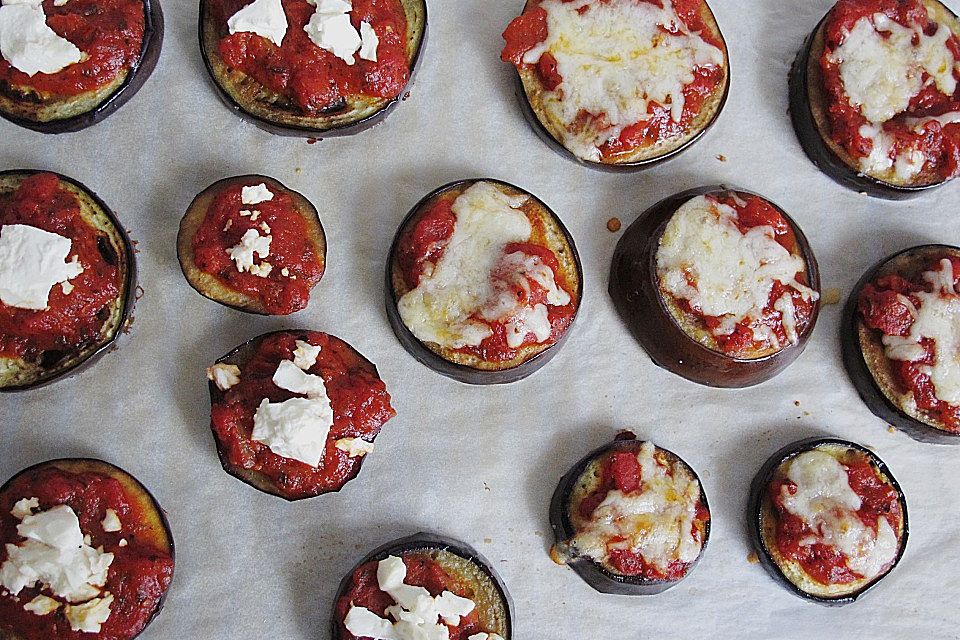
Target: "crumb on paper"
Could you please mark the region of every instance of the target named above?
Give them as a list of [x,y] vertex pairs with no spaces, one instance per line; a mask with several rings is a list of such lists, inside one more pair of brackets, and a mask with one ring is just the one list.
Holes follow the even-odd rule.
[[316,138],[310,137],[308,138],[307,139],[307,144],[308,144],[312,145],[317,143],[318,141],[318,139]]
[[483,483],[484,491],[490,492],[491,490],[490,486],[485,482]]
[[492,543],[492,539],[490,538],[484,538],[483,542],[486,544],[490,544]]
[[757,564],[761,561],[760,560],[756,552],[751,552],[747,555],[747,559],[748,563],[753,564]]
[[800,401],[795,399],[794,404],[796,407],[800,407],[801,405]]
[[888,425],[887,431],[892,434],[895,433],[896,433],[896,428],[893,426],[892,425]]
[[803,414],[805,416],[809,416],[812,414],[808,411],[804,411]]
[[727,157],[723,154],[716,154],[716,159],[721,162],[725,162],[727,161]]
[[300,174],[302,171],[302,167],[295,167],[294,170],[295,174]]
[[823,291],[822,302],[823,305],[834,305],[839,303],[841,298],[840,290],[837,288],[828,288]]
[[619,231],[623,225],[618,217],[614,217],[609,219],[606,226],[609,231],[614,233]]

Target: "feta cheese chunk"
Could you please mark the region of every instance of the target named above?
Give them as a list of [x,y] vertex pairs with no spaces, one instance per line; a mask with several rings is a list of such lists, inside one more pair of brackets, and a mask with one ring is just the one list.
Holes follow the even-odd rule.
[[258,230],[254,229],[248,229],[243,235],[239,244],[227,250],[230,257],[235,262],[237,270],[241,272],[247,272],[251,271],[254,264],[254,254],[263,260],[268,256],[272,240],[272,236],[260,236]]
[[243,205],[253,205],[273,200],[274,196],[265,183],[253,186],[243,186],[241,192],[241,201]]
[[379,39],[371,25],[367,22],[362,22],[359,30],[362,42],[359,53],[360,58],[375,62],[377,61],[377,50],[379,43]]
[[304,28],[311,41],[320,48],[332,53],[349,65],[355,64],[354,54],[361,46],[362,40],[360,35],[351,23],[349,14],[345,13],[337,14],[323,13],[318,9]]
[[[246,5],[230,17],[227,24],[230,34],[241,32],[251,32],[269,40],[279,47],[284,39],[288,25],[286,17],[281,0],[255,0],[250,4]],[[248,202],[244,199],[243,204],[255,204],[272,198],[272,193],[269,197],[253,202]],[[254,189],[258,187],[243,187],[244,194],[250,189]],[[259,186],[265,189],[265,184]]]
[[105,532],[119,532],[122,528],[122,524],[115,510],[107,508],[105,516],[101,523],[102,527]]
[[47,615],[55,611],[59,608],[60,604],[57,600],[41,594],[34,598],[24,606],[24,610],[39,616]]
[[25,498],[20,500],[15,503],[13,508],[10,513],[17,519],[22,520],[27,516],[31,515],[34,509],[39,508],[39,502],[38,498],[34,497],[29,499]]
[[31,77],[38,73],[52,74],[60,71],[70,65],[81,61],[83,54],[74,44],[59,35],[46,24],[46,17],[40,2],[8,2],[0,7],[0,54],[15,68]]
[[7,305],[28,310],[42,310],[47,307],[49,293],[53,286],[66,282],[80,275],[84,270],[76,257],[70,262],[65,261],[71,251],[72,243],[70,239],[29,225],[16,224],[0,227],[0,301]]
[[360,438],[342,438],[336,441],[336,448],[347,453],[351,458],[356,457],[363,457],[374,450],[374,443],[366,441]]
[[315,365],[318,357],[321,350],[321,346],[316,346],[304,341],[296,340],[296,348],[293,354],[294,358],[293,363],[302,370],[307,371]]
[[230,364],[218,363],[213,366],[208,368],[206,372],[208,380],[212,380],[219,390],[226,391],[240,382],[240,370],[238,366]]
[[108,591],[103,598],[96,598],[79,605],[65,605],[65,612],[66,617],[73,631],[80,631],[90,633],[99,633],[102,625],[109,618],[111,606],[115,598]]

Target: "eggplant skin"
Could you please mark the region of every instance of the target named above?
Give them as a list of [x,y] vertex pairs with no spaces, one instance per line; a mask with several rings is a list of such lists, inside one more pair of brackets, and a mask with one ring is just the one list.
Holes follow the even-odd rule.
[[220,26],[216,24],[208,7],[209,0],[200,0],[199,39],[202,58],[215,89],[222,102],[243,119],[272,134],[285,136],[319,138],[352,135],[368,129],[379,123],[394,110],[413,84],[427,39],[428,27],[427,4],[425,0],[400,0],[406,12],[408,24],[407,47],[410,74],[407,85],[398,98],[391,99],[354,97],[348,100],[345,109],[312,116],[303,115],[296,107],[283,105],[285,99],[270,91],[242,72],[230,69],[219,55],[218,44],[221,34]]
[[939,256],[960,256],[960,247],[932,244],[910,248],[882,260],[867,271],[853,289],[844,309],[840,330],[844,365],[861,398],[873,414],[920,442],[938,444],[960,444],[960,433],[945,430],[939,421],[918,412],[910,413],[903,407],[901,396],[895,389],[896,381],[889,369],[878,332],[865,326],[859,317],[858,304],[861,292],[866,285],[884,275],[916,271],[924,267],[930,259]]
[[[496,179],[475,178],[451,182],[436,189],[420,200],[403,220],[393,240],[386,265],[385,280],[385,299],[387,316],[394,333],[404,348],[418,361],[436,372],[465,384],[482,385],[508,384],[526,378],[541,368],[557,354],[572,330],[582,302],[584,278],[581,261],[572,236],[554,212],[536,196],[514,185]],[[402,293],[398,290],[403,280],[397,261],[400,243],[408,228],[434,199],[448,192],[464,190],[477,182],[489,182],[515,194],[529,196],[543,214],[544,222],[548,225],[568,256],[560,262],[568,281],[575,281],[577,292],[571,296],[577,307],[571,323],[556,342],[545,347],[534,345],[514,359],[518,364],[480,368],[456,361],[456,353],[436,345],[428,345],[417,339],[401,319],[398,306]],[[556,255],[562,247],[551,247]]]
[[[621,432],[613,441],[592,451],[575,464],[561,479],[551,499],[549,517],[556,543],[549,553],[555,562],[568,565],[591,587],[601,593],[618,595],[641,596],[657,595],[677,585],[690,575],[705,553],[710,535],[712,518],[707,517],[700,554],[690,565],[683,577],[678,580],[652,580],[637,576],[626,576],[612,572],[591,558],[575,554],[569,542],[577,533],[570,521],[569,506],[576,485],[590,465],[612,451],[634,448],[639,443],[631,432]],[[700,485],[700,502],[709,513],[709,506],[703,484],[696,472],[679,456],[661,447],[655,447],[668,457],[680,463]]]
[[115,86],[111,86],[105,95],[98,95],[98,91],[91,92],[72,98],[55,102],[62,109],[70,109],[70,103],[81,100],[90,103],[90,108],[67,118],[42,120],[30,117],[34,102],[8,90],[0,90],[0,116],[17,125],[42,133],[56,134],[80,131],[105,119],[132,98],[148,80],[156,66],[161,53],[164,29],[164,17],[159,0],[143,0],[145,11],[144,36],[139,61],[127,71],[126,77]]
[[[66,473],[78,474],[83,473],[94,473],[109,476],[120,482],[128,499],[135,501],[145,514],[149,514],[150,529],[137,535],[152,539],[158,548],[166,550],[175,566],[175,547],[173,535],[165,512],[150,491],[133,476],[126,471],[112,464],[99,459],[89,458],[62,458],[39,463],[31,466],[17,473],[0,487],[0,495],[6,492],[15,480],[24,475],[33,474],[51,467]],[[169,592],[169,588],[161,597],[150,618],[142,630],[130,639],[138,637],[156,618],[161,612]],[[0,640],[23,640],[20,635],[14,631],[5,631],[0,628]]]
[[350,588],[352,577],[361,566],[369,562],[382,560],[391,555],[400,557],[409,553],[425,552],[433,554],[433,558],[449,573],[457,578],[474,586],[476,591],[484,595],[484,600],[489,606],[481,608],[478,603],[479,610],[490,609],[481,618],[488,621],[497,628],[490,631],[498,633],[506,640],[512,640],[513,620],[513,602],[505,585],[487,560],[472,547],[458,540],[430,533],[421,532],[386,543],[371,551],[346,574],[341,581],[335,598],[331,622],[331,640],[342,640],[341,623],[336,611],[336,604]]
[[261,315],[271,315],[264,308],[261,302],[225,285],[214,276],[199,269],[194,262],[193,240],[204,220],[209,206],[219,193],[234,184],[265,183],[275,192],[283,192],[291,196],[300,215],[308,227],[310,236],[322,268],[326,268],[326,236],[316,208],[305,196],[287,187],[277,180],[264,175],[250,174],[221,179],[202,191],[191,203],[180,222],[177,240],[178,262],[187,281],[200,295],[223,305],[240,311]]
[[[775,376],[795,360],[804,349],[814,329],[820,311],[820,301],[815,301],[810,322],[798,338],[798,342],[765,357],[753,359],[738,359],[709,349],[692,338],[680,327],[667,307],[660,293],[656,271],[656,254],[661,236],[676,210],[688,201],[698,196],[727,192],[763,197],[743,189],[715,185],[692,189],[666,198],[643,213],[626,231],[616,247],[610,272],[609,293],[622,320],[655,364],[689,380],[707,386],[725,388],[742,388],[759,384]],[[786,212],[767,200],[787,220],[795,234],[800,253],[804,258],[809,287],[819,293],[820,281],[818,265],[805,235]]]
[[20,359],[0,358],[0,392],[13,392],[35,389],[81,372],[95,363],[104,355],[119,346],[121,337],[128,332],[133,322],[133,312],[137,297],[137,269],[134,247],[124,227],[111,209],[92,191],[79,182],[58,173],[34,170],[0,171],[0,192],[7,192],[16,188],[24,178],[37,173],[52,173],[59,178],[61,187],[65,188],[79,199],[86,221],[93,221],[106,232],[117,255],[117,262],[123,276],[123,283],[120,294],[111,307],[111,314],[102,327],[101,336],[96,342],[84,346],[73,352],[64,353],[50,364],[41,363],[28,363]]
[[[835,607],[853,603],[871,590],[894,570],[904,554],[909,536],[909,526],[906,499],[900,486],[884,462],[875,454],[864,446],[834,437],[814,437],[798,441],[781,448],[766,461],[752,481],[748,505],[748,520],[751,539],[765,569],[779,584],[795,595],[824,606]],[[891,567],[885,572],[861,588],[851,593],[835,597],[822,597],[808,592],[791,582],[777,563],[767,544],[763,531],[764,512],[770,510],[769,501],[765,499],[768,487],[777,469],[791,457],[822,447],[841,447],[858,451],[866,455],[895,490],[898,496],[902,513],[902,529],[898,553]]]

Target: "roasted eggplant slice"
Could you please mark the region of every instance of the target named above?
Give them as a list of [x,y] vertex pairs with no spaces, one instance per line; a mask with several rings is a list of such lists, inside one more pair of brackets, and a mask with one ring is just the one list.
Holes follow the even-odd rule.
[[642,214],[625,232],[614,253],[608,290],[623,321],[656,364],[690,380],[708,386],[734,388],[758,384],[776,375],[800,355],[814,327],[819,311],[819,274],[816,260],[802,231],[782,209],[754,193],[720,186],[693,189],[665,199]]
[[[124,228],[113,212],[91,191],[78,182],[59,174],[27,170],[0,171],[0,344],[0,391],[15,391],[34,388],[79,371],[93,363],[111,348],[130,325],[136,290],[136,266],[132,244]],[[45,252],[55,252],[57,244],[70,258],[66,265],[52,264],[62,276],[48,280],[52,285],[41,294],[42,300],[28,300],[34,293],[25,286],[29,279],[49,278],[50,271],[36,272],[24,258],[49,258]],[[6,241],[1,238],[8,230],[14,231]]]
[[[305,0],[288,0],[285,4],[288,26],[279,46],[253,33],[237,33],[258,41],[239,40],[224,45],[225,39],[235,36],[228,31],[228,19],[249,3],[239,0],[200,0],[199,39],[204,62],[219,95],[225,104],[246,120],[273,134],[317,138],[358,133],[382,121],[398,104],[413,81],[427,36],[427,8],[425,0],[396,0],[407,27],[403,39],[397,41],[398,60],[378,61],[357,60],[349,66],[339,58],[316,47],[303,28],[312,23],[313,7]],[[378,32],[380,46],[393,41],[392,26],[387,25]],[[383,6],[364,1],[364,11],[376,12]],[[391,77],[397,79],[388,87],[379,85]],[[377,31],[377,14],[373,13],[372,28]],[[365,94],[363,87],[380,87]],[[396,62],[404,66],[397,75]],[[359,10],[361,3],[355,2],[353,11]]]
[[[73,0],[68,3],[46,3],[48,23],[56,32],[70,40],[72,35],[87,42],[90,29],[96,29],[99,38],[110,38],[121,45],[94,42],[95,52],[82,52],[88,57],[53,74],[39,74],[29,77],[2,61],[0,71],[0,116],[20,126],[44,133],[62,133],[78,131],[100,122],[119,108],[137,93],[153,72],[159,58],[162,46],[164,21],[159,0],[124,0],[106,8],[91,0]],[[131,23],[125,6],[127,1],[143,8],[142,36],[139,27]],[[121,51],[132,38],[139,42],[138,53]],[[98,25],[97,20],[111,20],[109,26]]]
[[[139,635],[161,611],[174,571],[174,542],[165,514],[148,490],[128,473],[108,463],[93,459],[58,459],[38,464],[23,470],[0,487],[0,543],[5,544],[0,581],[0,639],[5,640],[54,640],[87,637],[95,639],[129,640]],[[24,579],[18,567],[29,567],[43,551],[46,563],[55,552],[56,562],[72,565],[71,581],[50,581],[43,569],[35,580]],[[87,568],[77,575],[77,565]],[[29,544],[24,529],[30,530]]]
[[357,476],[383,424],[396,415],[385,386],[377,374],[376,367],[344,341],[317,331],[291,330],[264,334],[245,343],[221,358],[208,370],[212,429],[223,469],[258,490],[292,501],[337,491]]
[[811,438],[794,443],[776,452],[763,466],[752,483],[749,507],[750,530],[757,551],[766,570],[780,583],[795,595],[828,606],[849,604],[877,585],[899,562],[905,550],[909,531],[906,501],[903,492],[885,464],[871,451],[861,445],[835,438]]
[[326,239],[317,210],[306,197],[271,178],[259,175],[245,175],[220,180],[203,191],[194,199],[181,221],[177,243],[178,256],[182,271],[190,285],[202,295],[221,304],[247,312],[268,315],[286,315],[306,308],[311,290],[319,281],[325,271]]
[[501,384],[517,381],[537,371],[555,355],[567,337],[582,300],[582,268],[572,237],[556,215],[538,198],[509,183],[487,179],[473,179],[454,182],[436,189],[415,205],[400,226],[392,244],[386,270],[386,308],[391,325],[402,345],[419,361],[439,373],[468,384]]
[[[428,533],[419,533],[384,544],[365,556],[340,583],[332,618],[332,640],[355,640],[369,635],[360,631],[372,623],[391,628],[394,620],[385,610],[403,608],[389,591],[400,583],[424,588],[435,601],[435,611],[431,608],[432,621],[419,617],[421,629],[447,627],[450,637],[465,638],[479,636],[485,640],[512,640],[512,602],[505,586],[486,559],[469,546],[458,541]],[[445,612],[457,621],[439,619]]]
[[[960,47],[960,19],[938,0],[841,0],[818,24],[795,59],[789,76],[790,110],[793,125],[803,149],[818,168],[839,184],[878,198],[905,199],[942,185],[960,171],[951,157],[960,146],[960,95],[948,88],[949,79],[932,78],[922,100],[916,97],[921,93],[919,78],[931,75],[924,68],[910,69],[899,62],[869,60],[886,47],[912,47],[920,40],[929,38],[939,24],[953,32],[952,39]],[[887,64],[890,85],[877,90],[874,79],[860,78],[855,66],[865,69],[871,64]],[[952,69],[953,65],[946,65],[948,76],[960,78]],[[842,70],[846,59],[854,60],[849,71]],[[952,57],[947,41],[943,43],[944,55]],[[937,91],[937,85],[953,93]],[[855,30],[857,38],[847,37]]]
[[906,250],[883,260],[868,271],[854,288],[845,308],[841,330],[844,364],[862,399],[875,415],[920,441],[947,444],[960,444],[960,399],[957,395],[957,354],[950,348],[941,348],[940,344],[954,345],[960,320],[960,248],[946,245],[924,245]]
[[[655,595],[675,586],[689,575],[704,553],[709,537],[711,520],[706,495],[696,473],[678,456],[649,442],[639,442],[633,433],[621,432],[613,442],[595,450],[579,461],[560,481],[551,501],[550,518],[556,541],[550,553],[555,562],[568,565],[586,582],[598,592],[625,595]],[[647,506],[631,510],[632,504]]]
[[[503,33],[506,45],[500,58],[516,66],[517,95],[524,115],[540,138],[562,155],[593,168],[610,171],[638,171],[674,157],[691,146],[717,121],[729,92],[729,59],[723,35],[706,0],[694,2],[689,10],[678,10],[670,0],[660,7],[655,3],[637,3],[631,0],[599,0],[571,3],[560,0],[528,0],[520,17],[516,18]],[[652,66],[662,74],[679,73],[669,89],[650,73]],[[633,50],[637,42],[650,42],[642,51]],[[674,95],[673,86],[682,86],[682,94]],[[613,74],[620,76],[617,82],[607,80]],[[615,108],[616,118],[608,115]]]

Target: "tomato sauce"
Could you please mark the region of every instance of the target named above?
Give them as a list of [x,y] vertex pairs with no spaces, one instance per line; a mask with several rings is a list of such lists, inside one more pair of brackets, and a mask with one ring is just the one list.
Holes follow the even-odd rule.
[[57,359],[65,353],[75,351],[98,340],[103,326],[109,317],[111,308],[124,288],[123,273],[118,257],[108,237],[83,220],[78,200],[72,193],[60,188],[59,178],[54,174],[40,173],[27,176],[15,191],[0,196],[0,226],[18,224],[29,225],[69,238],[72,242],[68,262],[76,255],[84,271],[68,282],[75,288],[67,295],[57,284],[49,291],[48,308],[44,310],[21,309],[0,303],[0,356],[36,360],[45,352],[56,352]]
[[[40,588],[25,588],[15,598],[0,594],[0,630],[14,630],[22,640],[81,640],[93,638],[100,640],[128,640],[141,632],[155,613],[172,579],[174,564],[171,549],[158,545],[142,503],[127,494],[118,479],[98,473],[73,473],[47,466],[15,478],[0,496],[0,543],[17,544],[23,540],[15,530],[20,521],[9,512],[20,499],[38,497],[41,511],[65,504],[71,507],[78,517],[82,532],[90,537],[92,546],[114,554],[103,591],[109,591],[114,597],[109,616],[98,634],[72,631],[62,607],[48,615],[40,616],[22,609],[24,605],[42,592]],[[122,529],[118,532],[104,532],[101,524],[108,508],[114,510],[120,518]],[[5,547],[0,544],[0,564],[8,558]],[[121,539],[126,541],[126,546],[120,546]]]
[[[285,497],[297,498],[339,489],[359,472],[362,458],[350,456],[335,446],[337,440],[343,438],[362,438],[371,442],[386,422],[396,415],[385,387],[371,364],[361,358],[349,345],[335,337],[317,332],[286,332],[269,336],[262,341],[252,358],[241,368],[240,383],[229,389],[211,408],[211,423],[222,452],[233,467],[259,472],[270,478]],[[292,360],[296,340],[303,340],[321,348],[316,364],[308,371],[323,378],[334,416],[320,467],[316,468],[299,461],[275,454],[266,444],[252,440],[255,411],[264,398],[277,403],[299,396],[274,385],[272,378],[281,360]]]
[[[895,274],[881,277],[864,286],[858,301],[858,311],[865,326],[891,336],[908,336],[914,320],[911,310],[900,300],[899,295],[906,296],[916,309],[921,307],[921,300],[913,294],[923,291],[932,292],[932,285],[919,277],[912,281]],[[924,338],[920,344],[927,354],[919,361],[889,360],[895,377],[904,390],[912,393],[918,408],[939,418],[948,430],[960,433],[960,407],[941,400],[936,396],[936,390],[929,374],[922,371],[923,367],[934,364],[936,356],[936,343]],[[955,290],[960,290],[960,258],[950,256],[953,267]],[[939,271],[941,258],[931,261],[923,271]]]
[[142,0],[69,0],[64,6],[56,7],[53,0],[44,0],[43,7],[48,26],[59,35],[73,43],[84,55],[84,59],[53,74],[38,73],[31,77],[15,68],[0,56],[0,91],[8,87],[19,88],[26,87],[41,93],[69,97],[99,88],[115,80],[122,71],[131,69],[139,62],[145,33],[145,8]]
[[[936,32],[937,24],[930,19],[921,0],[840,0],[833,9],[824,27],[825,47],[820,63],[827,110],[833,140],[855,158],[864,158],[870,155],[873,143],[860,133],[861,126],[871,124],[850,101],[840,75],[840,64],[835,61],[834,51],[842,44],[847,34],[861,18],[880,13],[907,28],[917,24],[928,36]],[[926,159],[926,167],[944,179],[960,175],[960,123],[943,125],[936,121],[928,123],[918,131],[907,123],[907,119],[934,116],[960,111],[960,86],[951,97],[941,93],[929,74],[923,71],[924,88],[911,101],[907,110],[882,125],[884,131],[892,137],[891,160],[911,148],[921,152]],[[960,60],[960,39],[955,32],[946,43],[955,60]],[[954,75],[960,81],[960,71],[954,69]]]
[[[359,566],[353,574],[349,587],[335,605],[343,640],[359,640],[347,630],[344,621],[352,606],[366,608],[378,616],[389,619],[385,612],[387,608],[396,604],[390,595],[380,590],[377,575],[378,562],[372,561]],[[444,591],[449,591],[462,597],[471,598],[472,594],[450,575],[434,560],[428,554],[408,553],[401,556],[407,570],[404,584],[423,587],[433,596],[438,596]],[[478,611],[474,609],[469,615],[461,617],[459,626],[447,625],[450,640],[466,640],[469,636],[486,631],[480,624]]]
[[268,39],[249,32],[227,33],[227,19],[248,4],[249,0],[213,0],[214,17],[222,26],[224,35],[219,42],[219,52],[227,66],[247,74],[268,89],[287,98],[305,114],[314,115],[328,111],[334,112],[346,106],[344,99],[350,96],[366,96],[391,100],[399,97],[410,77],[410,71],[406,48],[407,20],[405,12],[399,0],[354,0],[350,18],[354,28],[359,29],[361,22],[369,22],[379,39],[376,62],[365,60],[356,55],[354,65],[350,65],[333,54],[316,46],[303,29],[315,11],[315,7],[305,0],[282,0],[288,26],[280,48]]

